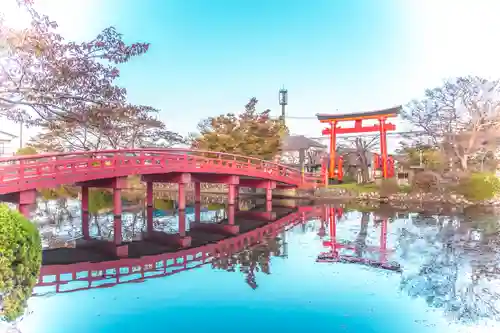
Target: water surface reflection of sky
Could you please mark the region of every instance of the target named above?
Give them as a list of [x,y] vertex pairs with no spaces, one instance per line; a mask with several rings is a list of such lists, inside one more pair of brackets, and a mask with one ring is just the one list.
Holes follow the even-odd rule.
[[[122,284],[110,288],[34,297],[29,302],[29,313],[18,326],[23,333],[110,332],[243,332],[268,331],[298,332],[327,329],[336,332],[432,333],[461,332],[498,332],[495,328],[457,322],[441,308],[429,306],[424,297],[411,297],[401,288],[402,274],[354,264],[316,263],[317,254],[327,251],[318,235],[320,220],[308,221],[306,228],[299,225],[287,232],[288,258],[271,257],[271,275],[258,272],[255,277],[258,287],[254,290],[246,283],[244,273],[211,269],[210,265],[162,278],[147,280],[143,283]],[[422,265],[438,252],[443,226],[417,226],[409,220],[399,219],[389,225],[388,246],[397,250],[390,259],[400,261],[404,269],[403,276],[418,271]],[[353,242],[360,229],[361,213],[350,213],[338,222],[337,238]],[[378,245],[380,226],[375,227],[371,217],[366,240],[367,244]],[[416,235],[418,230],[419,235],[408,245],[405,239]],[[459,273],[465,275],[466,267]]]

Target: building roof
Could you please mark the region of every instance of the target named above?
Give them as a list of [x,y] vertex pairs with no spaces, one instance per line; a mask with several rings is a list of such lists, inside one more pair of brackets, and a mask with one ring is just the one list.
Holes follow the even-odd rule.
[[317,148],[326,148],[326,146],[314,140],[308,138],[302,135],[293,135],[286,137],[283,141],[282,151],[298,151],[302,149]]
[[326,122],[330,120],[349,120],[366,119],[370,119],[370,118],[374,119],[384,115],[388,117],[396,117],[400,113],[402,106],[400,105],[394,107],[381,110],[369,111],[365,112],[361,112],[346,114],[316,114],[317,118],[322,122]]

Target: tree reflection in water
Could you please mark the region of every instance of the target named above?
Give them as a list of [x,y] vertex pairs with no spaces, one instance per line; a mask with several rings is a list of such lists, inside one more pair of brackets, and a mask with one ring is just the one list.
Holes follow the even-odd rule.
[[[82,237],[80,204],[77,199],[78,193],[69,195],[53,191],[45,191],[33,213],[34,221],[40,231],[44,248],[74,247],[77,240]],[[89,225],[92,237],[105,240],[111,240],[113,236],[113,202],[111,192],[105,189],[90,189],[89,194]],[[146,214],[144,193],[139,194],[132,192],[123,192],[124,206],[124,212],[122,216],[123,236],[124,241],[131,241],[139,239],[146,228]],[[155,193],[156,198],[153,205],[157,211],[162,213],[160,217],[155,217],[153,221],[154,229],[169,233],[177,233],[178,213],[175,207],[174,196],[170,193]],[[202,206],[207,208],[210,213],[203,216],[204,221],[217,222],[225,218],[225,195],[202,196]],[[240,207],[247,209],[254,207],[252,199],[240,199]],[[187,221],[193,221],[195,216],[188,216]]]
[[402,229],[399,240],[402,251],[402,257],[407,259],[410,253],[424,254],[425,259],[419,269],[404,276],[401,282],[401,289],[406,291],[410,296],[423,298],[430,307],[441,308],[450,316],[459,321],[469,323],[484,320],[500,320],[500,253],[498,229],[498,219],[491,216],[486,219],[468,214],[466,217],[433,217],[419,214],[413,221],[413,225],[418,227],[411,230],[407,228]]
[[367,246],[366,244],[366,240],[368,233],[370,217],[370,213],[363,212],[362,214],[361,221],[361,225],[360,230],[356,238],[355,243],[355,250],[356,256],[361,257],[362,257],[365,251]]
[[236,253],[231,253],[231,251],[224,253],[220,253],[216,256],[214,258],[211,263],[213,269],[218,269],[230,272],[242,272],[245,276],[245,281],[254,291],[258,286],[256,279],[255,273],[260,272],[271,275],[270,266],[271,255],[277,257],[282,255],[284,243],[283,239],[279,237],[274,238],[266,238],[261,242],[253,246],[245,248],[244,250]]

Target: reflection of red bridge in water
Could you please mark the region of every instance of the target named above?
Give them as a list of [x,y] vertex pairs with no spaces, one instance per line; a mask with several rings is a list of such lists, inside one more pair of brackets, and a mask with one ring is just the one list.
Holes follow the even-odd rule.
[[[111,188],[113,193],[113,241],[105,244],[93,240],[93,244],[122,257],[128,257],[128,245],[123,243],[122,230],[122,206],[121,191],[127,188],[127,176],[140,174],[146,185],[147,223],[148,231],[153,231],[153,183],[176,183],[178,187],[178,210],[183,211],[186,205],[186,184],[194,183],[195,201],[200,203],[201,183],[223,183],[228,185],[228,205],[236,205],[240,187],[263,188],[266,194],[266,201],[272,201],[272,189],[296,188],[301,186],[316,187],[321,181],[322,177],[268,161],[231,154],[180,149],[129,149],[123,150],[46,154],[31,156],[17,156],[0,159],[0,200],[17,204],[21,213],[29,218],[30,206],[36,203],[37,189],[54,187],[65,184],[74,184],[81,187],[82,227],[83,240],[91,241],[89,230],[89,188]],[[189,246],[190,239],[181,233],[180,243],[185,247]]]
[[[197,247],[182,249],[175,252],[135,258],[126,258],[112,261],[100,262],[84,262],[66,265],[56,265],[42,266],[38,283],[35,288],[34,295],[55,292],[59,293],[98,288],[105,288],[125,283],[138,283],[150,278],[162,277],[171,275],[199,267],[211,262],[215,258],[219,259],[257,245],[263,241],[277,237],[279,233],[286,229],[311,218],[318,217],[323,213],[318,207],[300,207],[293,212],[272,222],[266,217],[270,214],[266,212],[240,212],[255,218],[260,216],[265,224],[247,232],[212,243],[207,244]],[[185,214],[180,216],[185,219]]]
[[[326,216],[325,220],[322,220],[322,225],[320,230],[321,236],[324,236],[324,222],[328,219],[329,229],[329,234],[330,240],[322,242],[324,246],[330,248],[329,252],[322,253],[317,257],[317,262],[328,263],[342,262],[349,263],[356,263],[387,270],[400,272],[402,267],[397,263],[388,261],[388,255],[394,251],[387,248],[388,218],[383,218],[375,219],[374,223],[380,222],[380,235],[379,246],[366,246],[364,243],[365,239],[362,240],[363,244],[355,244],[342,242],[337,239],[337,220],[343,216],[343,211],[341,208],[325,207],[324,217]],[[365,251],[371,253],[378,253],[379,256],[377,260],[362,257]],[[369,220],[369,215],[363,214],[361,221],[363,227],[367,227]],[[353,251],[358,253],[355,256],[346,254],[345,251]],[[366,232],[363,237],[366,238]]]

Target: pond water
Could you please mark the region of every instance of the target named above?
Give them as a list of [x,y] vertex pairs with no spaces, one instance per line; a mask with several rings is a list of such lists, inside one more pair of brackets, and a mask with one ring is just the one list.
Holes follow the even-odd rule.
[[[72,292],[72,277],[58,289],[53,286],[37,287],[28,303],[27,315],[15,326],[23,333],[152,332],[241,332],[268,331],[298,332],[327,329],[336,332],[413,332],[500,332],[500,221],[494,215],[463,216],[440,216],[422,213],[412,213],[340,211],[336,205],[311,207],[277,227],[272,235],[227,256],[205,258],[195,266],[167,273],[165,267],[155,266],[161,277],[145,274],[135,283],[111,283],[105,288],[86,288]],[[42,233],[45,248],[68,246],[79,236],[79,205],[76,200],[40,202],[34,215]],[[132,206],[124,218],[124,234],[133,241],[145,227],[143,209]],[[160,231],[175,232],[179,216],[174,204],[156,211],[155,225]],[[202,220],[216,222],[228,215],[225,206],[206,199],[202,207]],[[102,210],[92,220],[92,234],[97,237],[110,238],[110,215]],[[240,202],[241,210],[259,208],[259,202],[250,199]],[[187,208],[186,221],[193,220],[192,212]]]

